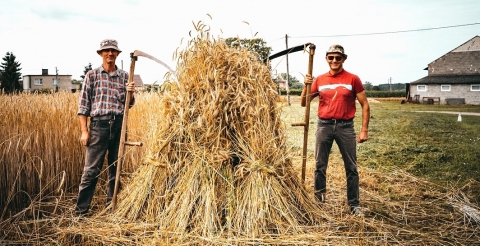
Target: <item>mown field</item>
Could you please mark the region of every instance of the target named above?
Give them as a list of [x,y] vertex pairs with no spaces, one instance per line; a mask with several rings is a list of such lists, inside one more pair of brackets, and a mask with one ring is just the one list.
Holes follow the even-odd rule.
[[[362,167],[369,167],[384,170],[400,169],[444,187],[457,188],[465,186],[469,187],[477,185],[480,180],[480,116],[461,115],[462,122],[458,122],[458,114],[465,112],[473,112],[480,113],[480,106],[448,105],[400,104],[400,100],[392,98],[372,98],[370,103],[371,109],[371,116],[368,142],[358,145],[358,157]],[[319,105],[313,101],[311,112],[309,148],[309,153],[313,154],[316,109]],[[297,105],[295,97],[291,107],[286,107],[286,122],[294,122],[293,118],[300,117],[296,113],[304,109]],[[301,148],[301,129],[289,128],[289,131],[293,131],[296,139],[292,141],[292,145]],[[476,202],[480,202],[480,192],[475,191],[473,187],[469,194]],[[421,111],[442,111],[457,112],[457,114],[446,114],[435,112],[430,113]],[[357,112],[356,126],[358,132],[360,124],[359,108]]]
[[[358,145],[361,194],[361,201],[366,210],[365,217],[354,217],[349,214],[345,199],[345,175],[338,149],[334,147],[328,172],[327,203],[320,205],[326,223],[304,226],[309,234],[269,235],[259,235],[255,238],[201,238],[190,236],[190,244],[201,244],[312,245],[334,244],[339,245],[477,245],[480,237],[480,117],[463,115],[461,123],[456,120],[458,115],[414,112],[424,110],[470,112],[480,112],[480,106],[460,106],[401,104],[397,101],[371,102],[371,118],[368,142]],[[72,213],[83,164],[84,150],[79,141],[80,133],[76,114],[77,94],[58,93],[45,95],[0,96],[0,203],[0,244],[38,245],[43,244],[67,244],[75,239],[70,228],[87,228],[90,221],[78,221]],[[130,110],[129,139],[147,143],[151,122],[157,121],[159,93],[138,93],[137,104]],[[291,106],[280,100],[287,138],[294,166],[300,176],[303,138],[303,127],[290,127],[290,123],[303,121],[304,109],[298,105],[298,97],[292,97]],[[151,227],[141,224],[118,224],[118,228],[149,227],[143,235],[132,235],[124,230],[98,231],[92,238],[103,236],[106,243],[135,244],[166,242],[174,243],[177,236],[155,241],[164,231],[148,231]],[[307,191],[313,195],[313,149],[317,102],[312,102],[310,121],[307,168],[305,186]],[[148,144],[140,148],[129,146],[124,173],[124,182],[128,182],[128,176],[140,165]],[[105,188],[102,180],[98,184],[93,209],[94,213],[103,211]],[[356,128],[360,126],[360,117],[356,117]]]

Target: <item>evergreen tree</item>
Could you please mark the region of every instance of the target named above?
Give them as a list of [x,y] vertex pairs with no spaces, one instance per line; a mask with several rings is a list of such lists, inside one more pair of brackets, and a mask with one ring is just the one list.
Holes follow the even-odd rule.
[[17,92],[22,90],[22,86],[19,82],[21,75],[20,70],[21,72],[20,63],[16,59],[15,55],[11,52],[7,52],[5,58],[4,56],[3,61],[0,65],[0,82],[1,80],[0,90],[3,90],[6,94]]
[[84,67],[84,75],[79,76],[82,78],[83,81],[85,79],[85,75],[86,75],[88,71],[92,70],[92,65],[90,62],[88,65]]
[[85,76],[88,72],[89,71],[93,69],[92,67],[92,63],[91,65],[90,61],[88,65],[84,67],[84,75],[79,76],[83,79],[82,80],[80,83],[80,90],[83,86],[83,82],[85,78]]

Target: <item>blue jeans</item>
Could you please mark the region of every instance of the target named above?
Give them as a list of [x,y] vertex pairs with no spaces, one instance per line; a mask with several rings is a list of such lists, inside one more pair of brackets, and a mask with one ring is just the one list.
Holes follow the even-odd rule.
[[79,187],[79,191],[75,211],[78,214],[84,214],[88,212],[94,194],[95,188],[108,150],[108,177],[107,200],[107,204],[111,201],[114,191],[116,175],[116,166],[115,164],[118,158],[118,152],[119,148],[122,124],[122,118],[114,120],[91,121],[89,128],[90,130],[90,139],[86,149],[85,164]]
[[346,173],[347,185],[347,198],[349,207],[359,206],[359,177],[357,167],[356,144],[356,137],[353,120],[333,123],[328,121],[324,121],[319,118],[317,124],[315,150],[316,167],[314,178],[315,196],[321,200],[325,199],[321,196],[326,193],[326,174],[329,156],[334,141],[336,142],[340,150],[344,163]]

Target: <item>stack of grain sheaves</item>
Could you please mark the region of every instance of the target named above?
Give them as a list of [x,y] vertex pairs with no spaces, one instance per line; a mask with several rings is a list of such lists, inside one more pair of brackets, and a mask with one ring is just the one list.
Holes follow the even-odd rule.
[[148,150],[143,162],[119,194],[117,208],[112,214],[106,214],[108,222],[122,224],[143,223],[154,225],[166,235],[195,235],[202,238],[221,237],[262,237],[266,235],[278,235],[302,233],[304,226],[319,223],[319,207],[306,192],[297,173],[293,168],[277,103],[276,84],[272,81],[268,66],[261,61],[256,53],[244,48],[230,48],[222,39],[216,40],[200,31],[198,36],[190,41],[185,50],[176,54],[178,58],[176,75],[179,83],[172,82],[170,89],[162,96],[161,105],[151,105],[159,109],[156,123],[149,123],[151,137],[147,144]]

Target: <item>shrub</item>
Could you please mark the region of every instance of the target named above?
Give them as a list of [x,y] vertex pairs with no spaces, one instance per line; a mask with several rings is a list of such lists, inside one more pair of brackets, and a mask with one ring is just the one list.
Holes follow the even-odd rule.
[[[367,97],[376,98],[396,97],[406,97],[406,92],[404,91],[366,91],[366,93]],[[302,89],[291,89],[290,91],[290,95],[300,96],[302,92]],[[280,90],[280,95],[286,95],[286,90]]]

